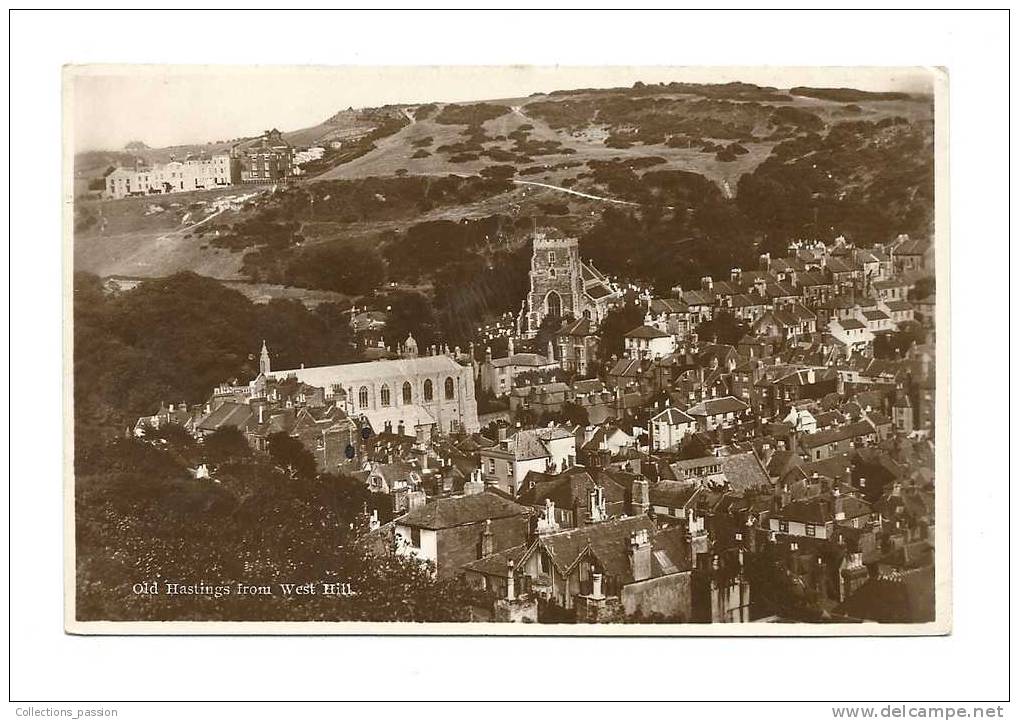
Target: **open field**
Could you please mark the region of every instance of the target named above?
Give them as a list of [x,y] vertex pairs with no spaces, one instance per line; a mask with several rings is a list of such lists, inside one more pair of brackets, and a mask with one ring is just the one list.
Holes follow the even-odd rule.
[[134,197],[109,201],[77,201],[75,210],[77,219],[90,218],[91,224],[76,231],[74,241],[74,270],[91,272],[101,276],[120,275],[135,277],[157,277],[185,270],[219,278],[239,278],[242,254],[212,247],[193,231],[198,225],[213,218],[229,222],[239,219],[246,211],[243,207],[219,208],[243,204],[243,198],[252,199],[267,189],[259,186],[236,186],[236,187],[159,196]]

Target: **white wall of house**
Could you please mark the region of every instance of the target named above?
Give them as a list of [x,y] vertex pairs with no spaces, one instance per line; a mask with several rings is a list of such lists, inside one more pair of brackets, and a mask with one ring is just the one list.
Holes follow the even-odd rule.
[[398,541],[397,547],[399,553],[412,556],[435,563],[437,559],[437,531],[426,529],[418,529],[417,534],[411,527],[396,523],[395,531]]

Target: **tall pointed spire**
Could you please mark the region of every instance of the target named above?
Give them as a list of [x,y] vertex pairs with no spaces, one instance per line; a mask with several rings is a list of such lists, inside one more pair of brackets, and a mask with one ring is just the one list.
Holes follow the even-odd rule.
[[271,370],[270,359],[269,354],[265,340],[263,338],[263,344],[261,350],[259,364],[260,373],[263,375],[268,375]]

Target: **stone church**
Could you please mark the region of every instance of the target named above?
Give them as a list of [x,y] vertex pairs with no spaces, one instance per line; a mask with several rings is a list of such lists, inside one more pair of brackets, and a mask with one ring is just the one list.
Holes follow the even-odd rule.
[[518,321],[518,331],[523,338],[534,338],[545,317],[587,319],[596,325],[600,324],[610,308],[620,301],[621,293],[615,290],[605,276],[580,258],[578,238],[557,237],[546,230],[534,233],[530,280],[530,291],[522,306]]

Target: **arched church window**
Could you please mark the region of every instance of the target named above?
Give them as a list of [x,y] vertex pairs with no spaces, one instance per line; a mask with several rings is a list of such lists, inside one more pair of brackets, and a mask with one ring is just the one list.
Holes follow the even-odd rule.
[[455,395],[454,386],[454,382],[451,377],[447,377],[445,381],[445,399],[450,400],[454,399]]
[[559,294],[554,291],[550,291],[546,298],[547,315],[556,318],[560,317],[562,312],[562,302]]
[[368,390],[366,386],[362,386],[359,391],[358,395],[359,407],[363,409],[368,407],[369,403],[369,394]]
[[433,400],[433,385],[431,379],[427,379],[424,381],[423,390],[424,400],[429,401]]
[[412,404],[412,385],[408,382],[404,382],[402,389],[402,396],[404,404]]
[[391,404],[391,394],[388,385],[383,385],[380,392],[381,402],[382,407],[389,407]]

